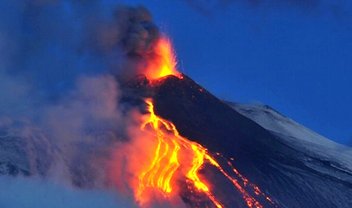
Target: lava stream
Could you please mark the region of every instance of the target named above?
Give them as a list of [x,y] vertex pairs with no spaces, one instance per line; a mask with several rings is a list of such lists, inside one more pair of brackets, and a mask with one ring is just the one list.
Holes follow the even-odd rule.
[[[223,206],[212,192],[208,182],[201,179],[198,174],[199,171],[206,162],[216,167],[234,186],[242,195],[248,207],[262,208],[263,206],[242,187],[239,182],[228,174],[212,156],[208,153],[206,148],[181,136],[173,123],[157,116],[154,111],[153,103],[151,99],[146,99],[148,114],[141,126],[142,131],[149,131],[153,132],[153,137],[156,141],[157,145],[156,145],[153,158],[149,165],[138,173],[139,184],[135,193],[136,198],[139,202],[148,201],[145,197],[149,197],[143,193],[148,189],[158,190],[166,197],[172,193],[177,185],[176,181],[176,177],[180,175],[190,181],[194,188],[200,192],[205,194],[214,205],[219,208],[223,207]],[[185,155],[191,155],[191,158],[184,159]]]

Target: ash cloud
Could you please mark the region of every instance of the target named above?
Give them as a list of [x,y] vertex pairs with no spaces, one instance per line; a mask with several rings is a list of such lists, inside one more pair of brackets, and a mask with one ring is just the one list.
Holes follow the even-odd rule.
[[116,74],[124,73],[133,75],[136,71],[136,58],[143,59],[144,54],[150,53],[154,43],[160,34],[152,19],[151,14],[143,7],[112,6],[98,1],[91,1],[87,2],[66,0],[58,1],[38,1],[5,1],[0,3],[1,12],[0,35],[0,50],[3,54],[0,58],[1,72],[24,80],[27,84],[36,87],[36,93],[41,96],[54,97],[63,94],[74,85],[75,80],[78,76],[112,72]]
[[98,26],[98,30],[93,36],[94,41],[90,41],[96,44],[93,47],[94,49],[105,56],[104,60],[109,66],[111,72],[125,78],[129,78],[139,73],[141,66],[145,66],[148,57],[154,53],[154,46],[160,36],[159,30],[153,22],[152,16],[147,9],[141,6],[135,7],[127,7],[118,6],[113,12],[112,20]]
[[105,36],[101,39],[103,41],[103,45],[106,46],[111,50],[113,50],[109,47],[120,45],[123,49],[126,54],[131,56],[136,55],[142,55],[151,51],[152,46],[159,37],[159,32],[157,26],[153,23],[152,16],[146,8],[142,7],[136,7],[128,8],[119,6],[114,13],[114,19],[112,27],[114,31],[103,31]]

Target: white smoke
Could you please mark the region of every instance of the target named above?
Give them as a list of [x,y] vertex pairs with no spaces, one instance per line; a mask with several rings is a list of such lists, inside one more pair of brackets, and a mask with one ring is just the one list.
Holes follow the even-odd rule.
[[[100,171],[104,169],[104,158],[108,157],[109,146],[120,139],[119,135],[123,134],[124,125],[127,125],[119,109],[118,100],[118,87],[114,78],[109,75],[103,75],[91,77],[80,77],[77,81],[77,86],[60,99],[54,103],[40,104],[37,109],[32,106],[23,111],[33,111],[18,117],[12,116],[0,116],[0,128],[2,133],[0,137],[3,143],[0,147],[2,156],[0,160],[18,165],[22,164],[21,168],[29,175],[37,174],[48,177],[55,175],[57,179],[70,181],[73,183],[77,183],[82,186],[96,186],[104,182],[104,177],[99,182],[97,176],[105,175]],[[17,156],[11,159],[12,152],[22,152],[19,156],[20,161],[16,160]],[[15,105],[19,102],[23,102],[25,100],[20,98],[11,102]],[[6,106],[11,109],[11,106]]]

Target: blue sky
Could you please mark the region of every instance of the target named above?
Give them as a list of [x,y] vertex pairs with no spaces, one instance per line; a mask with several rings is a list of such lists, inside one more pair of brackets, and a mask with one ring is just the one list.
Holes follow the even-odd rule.
[[352,5],[346,1],[327,1],[312,0],[308,1],[290,0],[279,5],[276,0],[263,0],[256,4],[249,3],[244,0],[224,5],[211,0],[207,5],[195,0],[182,1],[132,0],[125,0],[124,3],[132,5],[143,5],[151,11],[157,23],[163,31],[170,35],[174,43],[178,57],[180,70],[221,98],[238,102],[258,102],[268,104],[284,114],[325,136],[340,143],[352,144],[352,132],[351,128],[352,120],[352,98],[350,90],[352,86]]

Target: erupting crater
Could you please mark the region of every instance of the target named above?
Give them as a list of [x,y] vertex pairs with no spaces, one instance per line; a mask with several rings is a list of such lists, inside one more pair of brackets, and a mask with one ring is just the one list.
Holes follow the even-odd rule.
[[147,64],[146,68],[144,69],[143,70],[146,77],[150,80],[154,80],[171,75],[173,75],[181,79],[182,79],[182,74],[176,70],[176,67],[177,63],[175,54],[170,40],[165,36],[161,36],[153,47],[153,51],[152,56],[148,57]]

